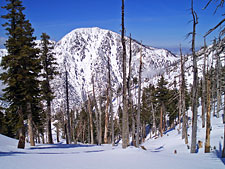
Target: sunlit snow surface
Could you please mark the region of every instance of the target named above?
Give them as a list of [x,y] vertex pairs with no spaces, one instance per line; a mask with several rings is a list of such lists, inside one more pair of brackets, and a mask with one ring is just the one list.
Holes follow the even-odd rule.
[[[126,149],[122,149],[120,144],[114,147],[110,145],[100,145],[102,146],[81,144],[75,145],[73,144],[67,145],[62,142],[58,144],[50,145],[46,145],[39,144],[34,147],[30,147],[28,143],[26,145],[26,149],[22,150],[16,148],[17,144],[17,140],[16,140],[0,135],[0,169],[26,169],[30,168],[35,169],[151,169],[224,169],[225,167],[223,160],[225,160],[220,158],[223,141],[222,137],[223,135],[222,115],[220,118],[212,117],[211,146],[217,148],[210,153],[205,154],[203,148],[199,149],[198,154],[191,154],[181,137],[175,129],[165,134],[162,138],[154,139],[149,139],[143,144],[147,150],[146,151],[139,148],[129,147]],[[203,141],[203,146],[204,148],[205,132],[205,128],[201,129],[201,120],[199,117],[198,122],[198,140]],[[175,149],[178,154],[173,154]],[[192,131],[189,127],[189,133]],[[190,135],[189,137],[189,143],[190,141]]]

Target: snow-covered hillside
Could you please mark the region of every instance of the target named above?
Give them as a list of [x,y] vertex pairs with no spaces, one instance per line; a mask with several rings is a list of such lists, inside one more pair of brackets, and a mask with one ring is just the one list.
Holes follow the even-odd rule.
[[[54,82],[56,98],[54,101],[54,107],[60,107],[63,103],[65,96],[65,91],[64,87],[65,83],[65,71],[67,70],[69,74],[69,87],[71,106],[75,106],[86,99],[86,93],[92,89],[91,79],[94,77],[96,89],[101,92],[106,90],[107,78],[107,65],[108,57],[110,58],[111,68],[112,85],[116,91],[118,84],[122,83],[122,55],[121,36],[118,34],[111,31],[102,29],[96,27],[94,28],[82,28],[74,30],[65,36],[58,42],[56,44],[54,49],[59,66],[60,76],[57,77]],[[144,65],[143,74],[143,78],[148,78],[175,62],[177,59],[173,54],[166,50],[143,46],[135,40],[132,40],[132,59],[133,77],[137,77],[140,53],[140,49],[142,48],[143,60]],[[127,54],[129,54],[129,39],[127,39]]]
[[[212,121],[211,142],[211,153],[204,154],[204,148],[198,149],[200,150],[195,154],[190,154],[190,150],[181,138],[181,136],[176,129],[168,132],[161,138],[153,139],[147,139],[143,146],[148,150],[139,149],[131,146],[123,150],[120,144],[114,147],[110,145],[100,145],[102,146],[83,144],[74,144],[68,145],[63,142],[51,145],[45,144],[39,144],[32,148],[27,142],[25,150],[16,148],[18,140],[12,139],[2,135],[0,135],[0,169],[24,169],[28,168],[37,169],[109,169],[147,169],[151,168],[156,169],[224,169],[225,160],[220,158],[223,140],[223,129],[222,118],[211,117]],[[200,116],[198,116],[198,129],[197,140],[203,141],[203,147],[204,147],[205,133],[205,128],[201,129],[201,121]],[[190,146],[191,127],[188,129],[189,137],[189,144]],[[199,106],[199,114],[201,109]],[[174,153],[175,149],[177,153]]]
[[[59,65],[59,76],[55,78],[52,84],[56,98],[54,99],[53,104],[54,110],[57,111],[63,107],[65,98],[65,71],[68,71],[69,90],[70,104],[71,108],[75,106],[79,106],[86,98],[86,93],[92,89],[91,79],[94,77],[97,93],[106,90],[107,78],[107,65],[108,57],[110,58],[112,83],[113,89],[117,91],[118,85],[122,83],[122,55],[121,36],[114,32],[95,27],[93,28],[84,28],[76,29],[66,35],[59,41],[55,45],[54,52],[56,55],[57,62]],[[178,60],[178,58],[167,50],[154,48],[142,45],[135,40],[132,40],[132,77],[138,77],[140,50],[142,48],[143,62],[143,80],[149,80],[152,76],[163,72],[165,68],[169,66]],[[129,58],[129,52],[130,50],[128,37],[126,42],[127,50],[127,58]],[[5,54],[6,50],[2,50],[1,56]]]

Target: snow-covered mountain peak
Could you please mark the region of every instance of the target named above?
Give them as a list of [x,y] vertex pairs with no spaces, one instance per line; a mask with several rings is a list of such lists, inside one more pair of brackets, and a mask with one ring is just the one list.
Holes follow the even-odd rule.
[[[54,50],[55,56],[57,60],[59,75],[53,80],[52,85],[56,97],[53,102],[53,108],[56,112],[63,108],[65,104],[65,71],[68,71],[69,91],[70,107],[79,106],[87,97],[86,93],[92,91],[92,79],[94,77],[96,93],[97,96],[106,91],[108,78],[108,67],[107,69],[108,57],[110,60],[110,66],[112,86],[115,92],[122,83],[122,54],[121,35],[112,31],[103,29],[96,27],[91,28],[82,28],[76,29],[67,34],[59,41],[55,43]],[[139,64],[140,60],[140,50],[142,50],[143,66],[143,71],[142,75],[143,81],[150,81],[154,75],[163,73],[163,70],[178,60],[176,56],[164,49],[159,49],[143,45],[132,38],[132,43],[131,47],[132,53],[132,78],[138,77]],[[127,60],[127,69],[128,67],[128,62],[130,50],[130,42],[129,38],[126,38]],[[40,42],[37,41],[37,46],[40,47]]]
[[[65,91],[63,87],[65,78],[65,71],[68,70],[70,89],[70,99],[72,104],[76,105],[86,100],[86,93],[92,89],[92,76],[94,79],[97,92],[98,94],[106,90],[108,75],[107,64],[108,58],[110,59],[111,69],[112,86],[116,90],[122,82],[122,51],[121,38],[120,34],[107,30],[96,27],[92,28],[81,28],[73,30],[56,43],[54,51],[55,52],[61,75],[56,78],[54,85],[57,88],[56,93],[56,99],[55,101],[56,107],[60,107],[60,105],[65,103],[59,103],[59,100],[63,101],[65,97]],[[157,74],[177,60],[176,56],[164,49],[158,49],[142,45],[137,41],[132,39],[132,77],[137,77],[140,54],[140,49],[142,49],[143,62],[144,66],[143,71],[143,79],[150,79],[153,75]],[[130,50],[129,43],[129,39],[126,37],[127,57],[128,59]]]

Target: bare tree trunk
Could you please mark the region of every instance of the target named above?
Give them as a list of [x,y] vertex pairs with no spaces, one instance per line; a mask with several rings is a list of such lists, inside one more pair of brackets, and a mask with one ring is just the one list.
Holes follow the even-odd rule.
[[137,125],[137,129],[136,142],[136,146],[139,147],[139,142],[140,138],[139,140],[140,128],[140,122],[141,106],[141,79],[142,75],[141,77],[142,67],[142,47],[141,45],[140,54],[140,62],[139,71],[139,75],[138,90],[138,106],[137,119],[137,123],[136,121]]
[[130,36],[130,50],[129,65],[128,81],[127,83],[128,85],[127,84],[128,92],[129,99],[128,101],[128,105],[131,115],[130,113],[132,120],[132,144],[133,146],[135,145],[136,147],[135,140],[135,116],[133,110],[133,103],[131,91],[131,80],[132,66],[131,68],[132,64],[131,66],[132,60],[132,44],[131,33]]
[[102,118],[101,104],[101,98],[99,95],[99,102],[97,102],[98,109],[99,115],[99,145],[103,144],[102,143],[102,122],[101,124]]
[[25,147],[25,135],[24,120],[22,111],[22,107],[19,107],[19,111],[18,109],[19,113],[19,122],[18,122],[20,127],[19,130],[19,140],[17,148],[22,149],[26,148]]
[[71,111],[70,115],[71,113],[71,142],[74,141],[75,141],[75,130],[74,132],[75,128],[75,110]]
[[210,83],[210,79],[208,75],[207,82],[207,112],[206,127],[206,134],[205,149],[205,153],[209,153],[210,151],[210,134],[211,122],[210,117],[211,119],[211,114],[210,99],[210,86],[211,88]]
[[123,61],[122,65],[123,69],[123,109],[122,126],[122,148],[126,148],[128,146],[129,142],[129,137],[128,120],[127,103],[127,89],[126,72],[126,49],[125,40],[124,36],[125,36],[124,17],[124,0],[122,0],[122,34],[121,38],[123,51]]
[[206,74],[206,41],[204,38],[204,56],[203,71],[202,86],[202,100],[201,98],[202,102],[202,128],[206,127],[205,126],[205,120],[206,104],[206,93],[205,95],[206,91],[206,78],[205,80]]
[[160,110],[160,132],[162,138],[163,135],[163,109],[161,105]]
[[105,123],[104,138],[104,143],[107,144],[108,142],[108,127],[109,115],[108,111],[109,107],[109,90],[107,93],[108,97],[107,95],[107,100],[105,114]]
[[70,119],[69,104],[69,100],[68,85],[68,73],[66,70],[66,106],[67,112],[66,110],[67,114],[67,130],[68,144],[71,144],[71,123],[70,125],[71,121]]
[[90,97],[88,94],[88,105],[89,117],[90,121],[88,122],[90,122],[90,126],[91,138],[91,144],[94,144],[94,140],[93,127],[93,122],[91,121],[93,121],[92,117],[92,113],[90,101]]
[[47,130],[48,140],[48,144],[53,144],[52,134],[51,123],[51,103],[49,99],[47,102]]
[[42,131],[41,136],[42,140],[42,144],[46,144],[45,143],[44,133]]
[[28,117],[28,131],[30,139],[30,144],[31,146],[35,146],[34,138],[33,123],[32,116],[31,103],[27,103],[27,107]]
[[152,110],[153,120],[152,133],[153,134],[157,133],[156,132],[156,122],[155,115],[155,111],[152,101],[151,104]]
[[92,77],[93,89],[93,94],[95,107],[96,109],[95,113],[96,119],[96,124],[97,138],[98,144],[100,144],[99,135],[100,135],[99,126],[99,112],[96,98],[95,93],[94,81],[94,77]]
[[223,123],[224,125],[224,138],[223,136],[224,141],[223,145],[222,158],[225,158],[225,122]]
[[82,142],[85,143],[85,135],[86,131],[85,133],[86,129],[86,121],[83,122],[82,135]]
[[197,98],[198,92],[198,75],[197,60],[197,56],[195,52],[195,45],[196,27],[197,23],[198,25],[198,20],[197,13],[194,11],[193,6],[193,0],[191,2],[191,10],[193,18],[193,24],[192,41],[192,46],[193,64],[193,86],[192,107],[192,111],[193,115],[192,120],[192,131],[191,148],[191,153],[196,153],[197,128],[197,102],[198,96]]
[[[180,134],[181,126],[181,121],[182,107],[182,85],[181,76],[179,79],[180,83],[179,96],[179,100],[178,105],[179,109],[178,120],[179,125],[178,128],[178,134]],[[182,138],[183,140],[183,136],[184,136],[182,132]],[[182,66],[182,62],[181,60],[181,64]],[[183,132],[183,127],[182,130]],[[181,59],[182,61],[182,58]],[[182,69],[181,70],[182,72]]]
[[220,80],[221,80],[220,76],[221,64],[220,55],[217,51],[217,57],[216,55],[217,60],[216,75],[216,84],[217,100],[217,107],[216,112],[217,118],[219,118],[219,114],[221,105],[221,92],[220,87],[221,89]]
[[57,138],[57,142],[60,142],[59,137],[59,124],[57,122],[56,126],[56,130]]
[[185,59],[183,57],[181,48],[180,46],[181,62],[181,103],[180,101],[181,107],[181,113],[183,118],[182,129],[182,139],[185,139],[185,144],[188,144],[187,128],[187,123],[186,112],[185,97],[185,72],[184,74]]

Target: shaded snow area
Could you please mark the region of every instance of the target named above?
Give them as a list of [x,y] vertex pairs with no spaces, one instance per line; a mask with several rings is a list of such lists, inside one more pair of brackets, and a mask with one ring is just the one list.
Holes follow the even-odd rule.
[[[144,150],[140,148],[130,147],[123,149],[120,144],[114,147],[110,145],[104,145],[98,146],[96,145],[76,144],[67,145],[63,142],[52,145],[44,144],[39,144],[34,147],[30,147],[28,143],[24,150],[17,149],[17,140],[6,137],[7,136],[0,135],[0,169],[79,169],[150,169],[148,168],[155,169],[225,169],[224,161],[220,157],[223,145],[223,131],[224,127],[222,123],[222,114],[220,118],[212,117],[211,145],[212,149],[211,153],[205,154],[203,148],[199,149],[198,153],[194,154],[190,154],[190,151],[187,147],[176,129],[169,131],[161,138],[153,139],[147,138],[145,143],[142,145],[148,150]],[[198,140],[202,140],[204,148],[205,133],[205,129],[200,128],[201,124],[201,120],[199,116],[198,121]],[[189,144],[190,146],[191,130],[189,127]],[[174,153],[175,149],[178,153]]]

